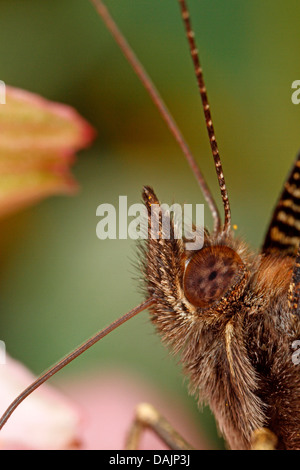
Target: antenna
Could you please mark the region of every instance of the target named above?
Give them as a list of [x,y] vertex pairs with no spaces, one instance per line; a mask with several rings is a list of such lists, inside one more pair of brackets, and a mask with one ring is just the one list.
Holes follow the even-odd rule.
[[194,67],[202,102],[209,139],[213,156],[222,198],[224,210],[224,226],[223,231],[224,233],[229,231],[231,226],[231,214],[229,201],[219,152],[212,120],[203,73],[195,41],[195,34],[191,27],[190,16],[185,0],[178,0],[180,5],[182,17],[184,22]]
[[108,10],[101,0],[91,0],[105,24],[107,28],[111,33],[127,60],[149,94],[153,102],[158,109],[160,113],[183,152],[196,178],[210,209],[214,222],[214,232],[220,232],[221,222],[219,212],[211,192],[207,185],[203,176],[196,162],[175,121],[156,88],[154,84],[145,70],[139,60],[126,40],[111,16]]
[[46,372],[39,377],[16,398],[10,405],[0,419],[0,431],[15,410],[22,402],[27,397],[50,378],[75,359],[101,339],[127,321],[136,315],[154,304],[154,298],[150,298],[139,305],[109,325],[109,326],[97,333],[46,371]]

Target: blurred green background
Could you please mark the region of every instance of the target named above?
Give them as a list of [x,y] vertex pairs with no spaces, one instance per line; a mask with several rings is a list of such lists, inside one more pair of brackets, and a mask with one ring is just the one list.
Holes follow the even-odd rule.
[[[98,137],[92,148],[79,154],[74,171],[82,189],[76,197],[55,197],[1,221],[0,240],[1,257],[0,276],[1,339],[5,341],[9,353],[39,373],[93,333],[143,300],[137,288],[137,273],[132,264],[136,256],[134,241],[99,240],[96,236],[96,207],[102,203],[117,204],[119,195],[127,195],[129,204],[140,202],[142,185],[152,185],[163,202],[200,203],[203,199],[190,169],[146,93],[126,62],[88,0],[0,0],[0,79],[10,84],[74,106],[97,129]],[[189,0],[192,19],[200,52],[232,207],[233,222],[239,226],[238,233],[254,248],[259,248],[281,186],[300,145],[299,125],[300,107],[291,103],[291,83],[300,77],[300,3],[296,0],[252,0],[242,2],[237,0]],[[106,0],[111,12],[156,84],[195,154],[214,194],[220,199],[194,75],[176,0]],[[117,367],[133,372],[157,385],[165,394],[181,400],[216,448],[222,448],[212,416],[207,409],[200,415],[193,398],[188,396],[179,368],[160,343],[148,321],[147,313],[143,313],[96,346],[60,374],[65,375],[91,370],[97,373]],[[211,219],[207,208],[205,221],[211,227]]]

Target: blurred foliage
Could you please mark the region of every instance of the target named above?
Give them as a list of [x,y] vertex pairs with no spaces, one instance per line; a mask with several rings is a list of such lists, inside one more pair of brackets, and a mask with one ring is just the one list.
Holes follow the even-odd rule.
[[[75,198],[57,197],[1,222],[1,268],[0,275],[1,335],[10,353],[38,373],[93,333],[140,302],[136,270],[133,266],[135,257],[135,243],[129,240],[113,240],[101,241],[96,238],[96,208],[101,202],[117,204],[119,195],[127,195],[129,204],[140,202],[142,185],[152,185],[163,202],[199,203],[204,201],[189,168],[153,105],[108,33],[88,0],[0,0],[0,79],[9,84],[42,94],[46,98],[71,104],[98,129],[98,140],[92,149],[81,153],[74,170],[82,189]],[[299,108],[291,103],[291,83],[300,77],[299,51],[300,47],[299,19],[300,4],[297,0],[236,1],[189,0],[191,12],[204,70],[233,213],[233,221],[239,228],[237,232],[255,248],[259,247],[279,191],[300,144],[299,129]],[[152,77],[191,146],[218,201],[220,200],[198,93],[177,3],[173,0],[106,0],[107,4],[119,25]],[[117,366],[130,370],[154,383],[172,398],[180,398],[202,429],[206,429],[213,445],[221,447],[210,412],[197,413],[194,399],[188,396],[178,366],[161,345],[148,321],[147,313],[143,313],[107,338],[66,369],[61,375],[94,368],[97,373]],[[211,217],[206,209],[206,223],[211,226]]]

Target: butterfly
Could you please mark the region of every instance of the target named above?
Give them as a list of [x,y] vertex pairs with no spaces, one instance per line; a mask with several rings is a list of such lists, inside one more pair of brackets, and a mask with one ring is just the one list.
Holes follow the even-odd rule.
[[[176,301],[177,307],[185,317],[199,315],[202,311],[211,314],[209,305],[213,305],[220,317],[226,317],[225,304],[242,302],[248,312],[254,306],[246,295],[250,286],[260,285],[255,294],[258,300],[269,298],[267,291],[269,283],[273,283],[275,291],[286,297],[287,307],[278,302],[274,308],[284,311],[284,317],[297,318],[298,277],[296,256],[298,240],[297,223],[297,178],[298,158],[295,163],[275,209],[260,255],[253,261],[252,253],[248,253],[244,245],[232,240],[229,235],[231,227],[231,213],[225,180],[209,110],[205,87],[193,42],[193,35],[188,23],[189,17],[185,3],[181,1],[183,19],[187,27],[187,31],[206,118],[206,124],[214,158],[224,209],[224,222],[218,215],[218,209],[200,176],[198,180],[211,210],[215,224],[211,235],[207,234],[204,250],[192,256],[187,255],[182,247],[166,244],[168,259],[174,259],[171,286],[179,285]],[[273,355],[274,349],[288,347],[283,359],[289,379],[293,378],[294,365],[291,359],[291,344],[298,336],[297,326],[281,330],[280,333],[287,332],[290,341],[281,346],[278,338],[271,345],[271,353],[268,349],[269,336],[264,338],[264,332],[275,329],[274,337],[276,337],[276,322],[269,326],[267,322],[255,326],[244,323],[238,325],[241,332],[245,327],[249,334],[238,345],[234,344],[235,336],[235,326],[227,319],[224,329],[224,335],[217,336],[219,344],[223,346],[215,359],[219,365],[226,360],[224,376],[230,377],[226,385],[222,376],[221,382],[228,393],[222,396],[225,408],[220,411],[213,397],[213,391],[218,390],[216,380],[208,387],[210,392],[201,392],[215,410],[220,427],[231,447],[249,447],[251,435],[254,431],[277,419],[264,414],[264,408],[269,406],[266,398],[256,382],[257,376],[262,377],[268,376],[263,369],[267,367],[265,362],[261,366],[262,356],[266,362]],[[167,304],[163,293],[157,295],[162,279],[155,276],[157,259],[165,255],[150,244],[145,255],[146,261],[144,270],[148,288],[148,299],[139,307],[130,312],[131,317],[143,308],[151,306],[153,322],[158,326],[166,321],[166,312],[171,316],[176,310],[172,303]],[[297,436],[291,431],[287,431],[288,425],[286,421],[292,422],[291,417],[296,416],[295,409],[289,408],[289,414],[283,410],[283,430],[269,426],[276,436],[281,447],[297,446]],[[194,387],[202,377],[200,371],[192,368],[193,359],[188,351],[183,354],[187,363],[187,373],[191,376]],[[176,328],[172,326],[172,337],[165,336],[165,341],[172,343],[178,341],[177,349],[182,346],[187,335],[181,324],[179,327],[183,336],[175,335]],[[146,205],[160,202],[152,188],[146,187],[143,193]],[[237,388],[240,394],[231,390],[228,384],[236,381],[238,376],[241,379]],[[205,331],[205,341],[212,345],[213,324],[212,332]],[[213,284],[210,290],[203,284],[202,274]],[[202,350],[196,351],[195,338],[191,350],[201,356]],[[261,337],[252,336],[253,328],[257,331],[261,329]],[[213,270],[202,273],[203,267],[211,265]],[[267,395],[271,396],[274,385],[267,389]],[[231,423],[236,423],[240,419],[239,425],[236,430]],[[195,280],[194,276],[198,271],[200,265],[200,274]],[[227,282],[216,284],[216,278]],[[257,358],[258,350],[263,350],[261,357]],[[257,302],[259,314],[263,307]],[[263,306],[267,311],[272,310],[270,306]],[[280,371],[278,366],[275,372],[278,376]],[[200,337],[200,332],[196,334],[197,342]],[[231,309],[228,316],[234,317]],[[246,345],[252,351],[245,351]],[[221,256],[223,261],[217,264]],[[297,378],[294,383],[297,390]],[[174,261],[179,259],[179,266]],[[271,257],[277,258],[275,263]],[[99,339],[99,335],[91,343]],[[299,401],[296,394],[295,402]]]

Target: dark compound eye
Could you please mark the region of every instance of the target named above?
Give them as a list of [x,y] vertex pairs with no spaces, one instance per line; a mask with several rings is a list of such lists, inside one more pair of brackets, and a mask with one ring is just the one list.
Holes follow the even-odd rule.
[[183,281],[184,293],[189,302],[198,307],[205,308],[210,307],[212,303],[221,299],[231,287],[235,285],[241,277],[244,265],[238,254],[230,248],[225,246],[212,246],[204,248],[195,254],[189,261],[186,267]]

